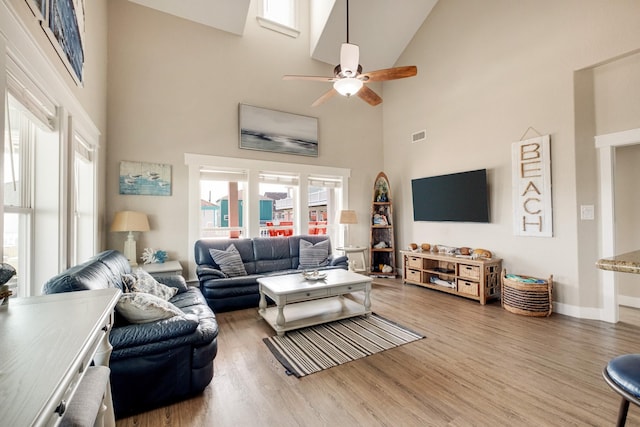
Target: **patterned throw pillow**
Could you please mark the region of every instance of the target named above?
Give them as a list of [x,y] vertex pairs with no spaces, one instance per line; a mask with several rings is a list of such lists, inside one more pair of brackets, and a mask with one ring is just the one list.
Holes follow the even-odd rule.
[[247,275],[247,273],[239,253],[234,244],[230,244],[226,250],[208,249],[213,259],[220,268],[222,272],[226,274],[228,277],[245,276]]
[[131,323],[147,323],[165,319],[184,314],[180,309],[171,303],[151,294],[139,292],[122,293],[116,306],[116,311]]
[[299,268],[304,269],[315,268],[328,265],[329,240],[324,240],[315,244],[315,245],[301,238],[299,245]]
[[121,276],[127,292],[141,292],[150,294],[161,298],[168,302],[178,291],[178,289],[173,287],[167,286],[158,282],[147,272],[141,268],[137,268],[136,271],[130,274],[125,274]]

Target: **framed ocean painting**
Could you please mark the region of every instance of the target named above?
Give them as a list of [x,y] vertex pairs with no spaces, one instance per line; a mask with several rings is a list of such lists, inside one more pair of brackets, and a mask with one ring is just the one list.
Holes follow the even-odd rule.
[[310,156],[318,157],[318,120],[317,118],[241,104],[239,106],[240,148],[247,149],[273,152],[277,153]]
[[171,165],[165,164],[125,161],[120,161],[119,188],[119,194],[128,195],[140,195],[171,196]]

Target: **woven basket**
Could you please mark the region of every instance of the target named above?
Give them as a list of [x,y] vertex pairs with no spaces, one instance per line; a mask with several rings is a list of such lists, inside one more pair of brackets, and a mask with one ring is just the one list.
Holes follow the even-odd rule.
[[552,298],[553,276],[551,275],[548,280],[538,279],[539,280],[544,280],[544,283],[526,283],[506,278],[506,269],[502,271],[501,282],[501,296],[503,308],[513,313],[528,316],[542,317],[549,316],[552,312]]

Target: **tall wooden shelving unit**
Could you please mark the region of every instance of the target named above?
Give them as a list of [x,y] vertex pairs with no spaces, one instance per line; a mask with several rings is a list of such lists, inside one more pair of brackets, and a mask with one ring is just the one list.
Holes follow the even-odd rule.
[[[376,277],[396,278],[395,248],[393,224],[393,215],[392,202],[389,182],[387,176],[381,171],[377,176],[374,185],[373,198],[370,222],[371,227],[370,246],[369,250],[370,256],[370,275]],[[392,271],[382,271],[381,266],[390,266]]]

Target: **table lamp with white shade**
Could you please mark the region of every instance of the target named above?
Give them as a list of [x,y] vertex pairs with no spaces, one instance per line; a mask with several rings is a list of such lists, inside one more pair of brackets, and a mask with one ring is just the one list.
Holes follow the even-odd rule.
[[349,224],[357,224],[357,216],[355,210],[340,210],[339,213],[338,223],[344,225],[346,229],[347,233],[346,246],[350,248],[349,229]]
[[141,212],[129,211],[120,211],[115,214],[110,230],[112,232],[128,232],[127,238],[124,245],[124,254],[129,261],[131,266],[137,266],[136,253],[136,242],[134,238],[133,232],[141,232],[150,230],[147,215]]

